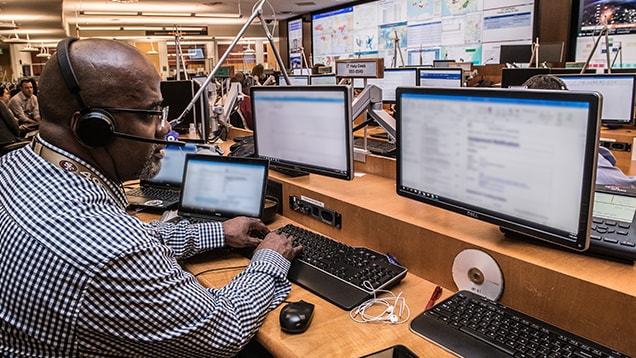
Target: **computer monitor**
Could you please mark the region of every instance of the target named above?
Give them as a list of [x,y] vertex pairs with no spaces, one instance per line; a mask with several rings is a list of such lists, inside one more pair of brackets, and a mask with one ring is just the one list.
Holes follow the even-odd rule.
[[420,86],[455,87],[462,87],[463,83],[463,68],[418,68],[419,87]]
[[500,45],[499,62],[501,64],[526,63],[529,63],[532,56],[532,44],[517,44],[513,45]]
[[588,248],[596,169],[600,106],[600,95],[590,92],[551,91],[514,89],[509,90],[476,88],[417,88],[398,88],[398,105],[400,109],[397,121],[397,193],[402,196],[498,225],[506,235],[543,240],[572,249],[581,251]]
[[417,68],[388,68],[384,70],[384,78],[371,78],[367,79],[367,84],[374,84],[382,90],[382,101],[385,103],[395,103],[395,91],[398,86],[417,86]]
[[202,48],[193,48],[186,50],[188,51],[189,59],[192,60],[200,60],[205,59],[204,53]]
[[569,90],[596,91],[602,95],[603,101],[601,120],[603,124],[629,125],[634,123],[635,74],[590,74],[568,75],[564,74],[557,76],[564,81]]
[[311,86],[312,85],[336,85],[337,83],[336,75],[334,74],[324,74],[322,75],[312,75],[310,79]]
[[[206,91],[204,95],[208,96],[211,94],[216,94],[216,89],[214,80],[212,80],[208,83]],[[191,79],[197,82],[200,86],[207,80],[207,76],[192,76]]]
[[445,59],[447,60],[433,60],[433,67],[438,68],[448,68],[453,63],[455,63],[455,60],[451,60]]
[[[192,100],[200,87],[200,82],[192,80],[183,80],[179,81],[161,81],[160,86],[164,105],[169,107],[169,120],[177,119]],[[188,133],[189,125],[195,123],[200,136],[209,135],[210,122],[209,118],[210,108],[207,95],[202,95],[195,103],[190,112],[184,116],[183,121],[172,128],[181,134]],[[203,126],[200,130],[199,125]],[[203,129],[204,133],[200,133]]]
[[541,43],[538,49],[538,59],[539,63],[560,63],[564,61],[563,55],[564,53],[564,42],[558,42],[556,43]]
[[[294,75],[292,76],[288,76],[291,85],[294,86],[300,86],[305,85],[305,86],[310,84],[308,75]],[[287,86],[287,84],[283,75],[278,76],[279,85],[282,86]]]
[[502,88],[519,87],[523,85],[527,80],[533,76],[541,74],[550,74],[550,68],[502,68],[502,79],[501,86]]
[[348,180],[353,179],[353,150],[350,87],[337,86],[302,86],[254,87],[250,88],[254,129],[255,155],[270,160],[270,169],[279,170],[278,166],[302,171]]

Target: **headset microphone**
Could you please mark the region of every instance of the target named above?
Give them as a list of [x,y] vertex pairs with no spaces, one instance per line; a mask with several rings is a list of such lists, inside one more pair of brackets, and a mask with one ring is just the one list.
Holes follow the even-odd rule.
[[149,143],[169,145],[180,146],[185,146],[186,142],[174,140],[163,140],[152,138],[143,137],[114,131],[113,130],[112,134],[117,137],[126,139],[131,140],[145,142]]

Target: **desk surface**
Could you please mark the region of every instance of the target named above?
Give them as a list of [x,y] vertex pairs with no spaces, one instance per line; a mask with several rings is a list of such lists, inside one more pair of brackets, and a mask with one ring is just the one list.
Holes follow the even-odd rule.
[[[407,274],[400,284],[391,289],[396,294],[402,293],[410,309],[410,318],[406,323],[398,324],[370,323],[356,323],[349,316],[349,311],[343,310],[299,286],[292,283],[292,291],[285,301],[295,301],[304,300],[315,305],[314,317],[308,330],[301,334],[289,334],[281,331],[278,318],[284,303],[268,314],[256,337],[259,342],[276,357],[359,357],[396,344],[403,344],[421,357],[452,357],[452,354],[416,335],[409,330],[409,322],[423,310],[436,285],[411,274]],[[238,254],[222,250],[200,254],[181,263],[185,269],[195,275],[203,286],[220,288],[228,283],[250,261]],[[268,226],[273,230],[293,221],[278,215],[276,220]],[[147,221],[158,218],[157,214],[139,213],[140,219]],[[450,291],[445,289],[440,300],[451,295]]]

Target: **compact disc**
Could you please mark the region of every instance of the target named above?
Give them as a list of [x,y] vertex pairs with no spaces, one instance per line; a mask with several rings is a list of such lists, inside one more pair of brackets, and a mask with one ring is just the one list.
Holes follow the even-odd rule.
[[502,295],[504,286],[503,275],[500,268],[494,259],[489,255],[482,251],[474,249],[466,249],[461,252],[455,257],[452,268],[452,275],[455,283],[459,290],[468,290],[481,295],[495,301],[499,299]]

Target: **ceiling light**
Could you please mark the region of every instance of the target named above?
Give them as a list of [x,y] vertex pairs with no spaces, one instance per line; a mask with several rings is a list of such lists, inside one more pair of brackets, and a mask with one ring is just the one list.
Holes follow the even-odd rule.
[[41,50],[40,48],[40,53],[37,54],[36,57],[41,58],[47,58],[47,59],[51,57],[51,55],[48,48],[47,48],[42,45]]
[[138,0],[111,0],[112,2],[119,3],[136,3],[140,1]]
[[19,37],[17,32],[14,33],[15,36],[3,40],[3,42],[8,43],[25,43],[28,42],[24,39],[22,39]]
[[195,13],[194,15],[195,17],[208,18],[235,18],[237,19],[242,18],[242,14],[222,13]]
[[147,16],[157,16],[162,17],[160,16],[169,17],[190,17],[194,15],[191,13],[178,13],[158,12],[144,12],[140,15]]
[[132,11],[80,11],[79,13],[80,15],[91,16],[140,16],[141,14],[140,12]]
[[18,51],[23,52],[37,52],[40,51],[36,48],[32,47],[30,43],[26,43],[28,44],[23,48]]

